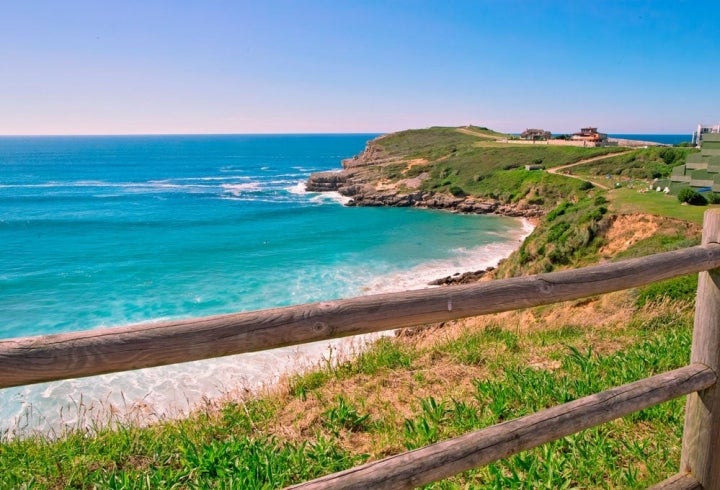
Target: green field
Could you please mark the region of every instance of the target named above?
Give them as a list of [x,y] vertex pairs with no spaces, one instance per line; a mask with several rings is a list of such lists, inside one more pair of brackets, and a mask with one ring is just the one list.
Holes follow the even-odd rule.
[[615,211],[622,214],[643,213],[669,217],[701,224],[703,219],[703,215],[706,210],[713,206],[698,206],[684,205],[679,202],[676,196],[672,195],[665,195],[664,193],[651,191],[644,193],[640,193],[635,189],[619,188],[608,193],[608,197]]
[[641,179],[648,180],[666,178],[671,174],[672,169],[685,163],[688,155],[698,152],[693,148],[678,148],[654,147],[634,150],[627,154],[612,157],[572,168],[574,173],[596,176],[610,176],[614,179],[624,182],[634,179]]

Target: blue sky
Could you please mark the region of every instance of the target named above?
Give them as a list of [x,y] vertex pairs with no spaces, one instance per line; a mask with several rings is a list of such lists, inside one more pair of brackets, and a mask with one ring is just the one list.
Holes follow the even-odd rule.
[[532,126],[567,133],[589,124],[611,133],[690,133],[697,124],[720,122],[720,2],[714,1],[450,1],[312,1],[194,1],[0,0],[0,134],[264,133],[269,132],[383,132],[436,125],[481,125],[502,131],[517,132]]

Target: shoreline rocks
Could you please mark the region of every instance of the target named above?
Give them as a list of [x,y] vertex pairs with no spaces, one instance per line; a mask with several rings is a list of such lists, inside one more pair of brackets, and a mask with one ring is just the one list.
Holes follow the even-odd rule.
[[493,267],[488,267],[487,269],[467,272],[463,273],[457,273],[451,276],[446,276],[446,277],[433,280],[427,283],[429,285],[440,286],[444,286],[456,284],[466,284],[479,281],[487,274],[496,269]]
[[398,207],[413,207],[445,210],[470,214],[493,214],[511,217],[538,218],[544,215],[544,210],[541,206],[524,203],[504,203],[494,200],[485,200],[472,197],[458,197],[448,194],[422,191],[410,192],[400,192],[393,189],[377,190],[373,183],[352,172],[342,171],[338,172],[323,172],[312,174],[305,185],[308,192],[337,192],[346,197],[352,198],[346,205],[352,206],[379,207],[383,206]]

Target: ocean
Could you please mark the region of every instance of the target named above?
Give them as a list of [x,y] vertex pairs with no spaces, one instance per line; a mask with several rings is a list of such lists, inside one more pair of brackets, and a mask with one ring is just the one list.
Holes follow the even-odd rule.
[[671,145],[679,144],[685,142],[690,143],[692,140],[692,134],[608,134],[609,137],[613,138],[633,140],[652,142]]
[[[0,340],[137,323],[253,310],[375,293],[427,287],[427,281],[455,273],[486,268],[514,250],[530,228],[522,220],[493,216],[473,216],[406,208],[360,208],[344,206],[341,195],[306,193],[304,183],[311,172],[340,169],[340,161],[361,151],[373,134],[340,135],[93,136],[89,137],[0,137]],[[343,340],[80,379],[53,382],[0,390],[0,434],[19,435],[35,431],[56,433],[105,421],[109,415],[146,422],[185,414],[195,406],[235,390],[254,390],[273,383],[284,374],[361,347],[361,341]]]

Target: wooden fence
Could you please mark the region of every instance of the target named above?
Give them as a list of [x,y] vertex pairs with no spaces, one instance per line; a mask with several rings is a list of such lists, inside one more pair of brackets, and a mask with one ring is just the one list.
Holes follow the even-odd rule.
[[700,272],[691,359],[687,366],[438,443],[297,485],[295,488],[413,488],[477,467],[683,395],[688,395],[680,470],[678,474],[653,488],[678,489],[720,489],[720,391],[716,390],[720,355],[720,208],[706,211],[702,244],[686,249],[579,269],[475,284],[378,295],[244,313],[0,341],[0,388],[191,361],[461,318],[566,301],[644,285],[685,274]]

